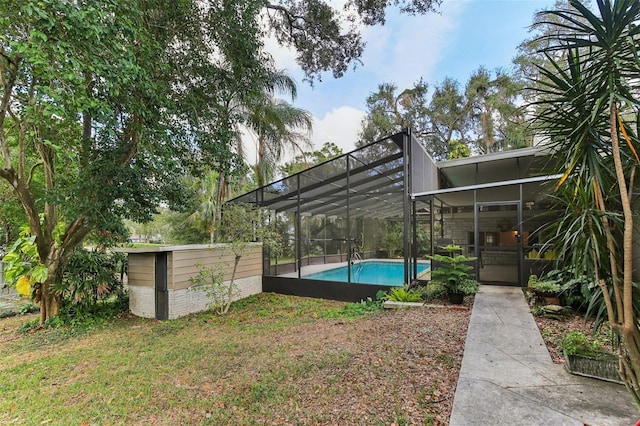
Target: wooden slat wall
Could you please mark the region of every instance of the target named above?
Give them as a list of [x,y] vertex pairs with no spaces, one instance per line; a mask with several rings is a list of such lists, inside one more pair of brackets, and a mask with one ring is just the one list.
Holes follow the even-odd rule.
[[130,253],[128,256],[128,284],[133,286],[154,287],[155,283],[155,253]]
[[[232,274],[234,259],[234,255],[222,248],[216,248],[212,249],[184,250],[172,252],[172,267],[169,268],[172,273],[173,280],[169,280],[170,289],[175,290],[187,288],[193,284],[188,279],[197,275],[199,270],[197,265],[203,265],[206,267],[215,267],[217,264],[226,269],[224,276],[224,280],[230,280]],[[244,278],[258,275],[262,275],[262,247],[257,245],[248,248],[239,263],[236,273],[236,279]]]

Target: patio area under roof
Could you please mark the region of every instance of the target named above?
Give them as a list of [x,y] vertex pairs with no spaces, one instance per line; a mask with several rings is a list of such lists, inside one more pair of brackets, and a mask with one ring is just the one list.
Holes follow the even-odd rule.
[[[250,204],[269,210],[286,248],[277,257],[264,249],[263,290],[343,300],[358,300],[375,295],[378,290],[400,285],[424,278],[420,272],[421,262],[427,262],[441,239],[463,246],[466,254],[473,255],[488,248],[486,259],[509,255],[509,264],[518,264],[518,272],[507,275],[514,285],[521,284],[523,270],[520,260],[531,250],[533,225],[522,225],[534,216],[535,210],[544,208],[544,198],[548,192],[545,182],[554,179],[545,172],[550,156],[536,147],[435,163],[408,129],[401,132],[237,197],[229,202]],[[368,261],[400,263],[403,267],[399,278],[392,282],[362,282],[359,267]],[[505,231],[495,231],[495,222],[509,222],[509,235],[526,236],[524,240],[506,242]],[[322,277],[322,271],[343,267],[347,274],[338,281]],[[478,264],[479,273],[484,264]]]

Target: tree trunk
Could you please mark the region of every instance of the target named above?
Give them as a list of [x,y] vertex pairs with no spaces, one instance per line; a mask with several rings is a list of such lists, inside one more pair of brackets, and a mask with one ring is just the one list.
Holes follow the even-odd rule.
[[[610,134],[617,181],[620,194],[624,217],[623,252],[623,289],[622,306],[617,306],[618,314],[622,313],[622,323],[613,318],[609,318],[614,329],[621,338],[622,344],[619,367],[619,372],[624,383],[634,399],[635,404],[640,408],[640,332],[638,328],[633,307],[633,284],[632,280],[633,262],[633,215],[620,152],[617,123],[618,119],[618,111],[615,101],[612,101],[610,107]],[[615,287],[619,278],[614,274],[613,278]]]
[[215,204],[214,223],[212,224],[211,239],[211,244],[218,240],[218,229],[220,225],[221,221],[222,208],[223,200],[224,188],[226,177],[225,172],[220,172],[216,184]]
[[226,314],[228,311],[232,302],[234,286],[235,278],[238,264],[242,256],[240,255],[235,255],[234,265],[228,289],[227,297],[227,301],[222,314]]
[[60,299],[59,295],[55,295],[52,290],[52,280],[48,279],[43,283],[42,283],[39,290],[40,292],[40,302],[39,300],[40,308],[40,318],[39,325],[43,326],[46,320],[51,317],[58,314],[59,312]]

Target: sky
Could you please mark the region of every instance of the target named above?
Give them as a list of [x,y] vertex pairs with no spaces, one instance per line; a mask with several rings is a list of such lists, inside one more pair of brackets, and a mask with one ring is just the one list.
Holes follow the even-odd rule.
[[[318,149],[327,141],[334,142],[346,152],[352,150],[366,109],[366,97],[377,91],[379,83],[394,83],[400,91],[410,87],[422,77],[431,87],[448,77],[455,78],[463,87],[473,71],[482,66],[491,71],[499,68],[508,69],[520,43],[529,36],[528,30],[536,11],[553,8],[554,0],[443,0],[438,12],[420,16],[401,15],[391,9],[384,26],[366,27],[362,30],[366,45],[361,64],[347,72],[342,78],[336,79],[330,74],[322,75],[322,80],[311,86],[303,80],[303,73],[295,62],[295,54],[267,42],[267,48],[274,57],[278,68],[286,70],[298,82],[298,96],[293,104],[310,112],[314,118],[314,129],[312,137],[314,149]],[[251,141],[248,145],[248,159],[252,162],[255,153]]]

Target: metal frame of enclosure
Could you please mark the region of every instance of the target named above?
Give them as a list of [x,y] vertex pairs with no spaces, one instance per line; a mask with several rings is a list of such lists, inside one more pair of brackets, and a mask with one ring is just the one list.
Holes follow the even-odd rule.
[[[424,191],[437,187],[437,168],[427,153],[411,134],[406,130],[235,198],[232,202],[253,204],[268,209],[284,242],[286,252],[275,258],[265,247],[263,290],[297,295],[345,300],[358,300],[374,296],[379,289],[387,290],[389,285],[357,284],[356,269],[362,260],[384,258],[404,263],[404,283],[416,278],[416,253],[411,252],[414,244],[411,215],[403,213],[411,211],[411,192]],[[345,265],[347,271],[346,282],[320,281],[307,276],[308,271],[322,270],[326,265]],[[431,240],[425,243],[431,252]]]
[[434,219],[432,226],[437,231],[434,236],[436,250],[442,245],[450,242],[462,247],[462,254],[475,257],[475,277],[480,283],[489,284],[526,286],[530,275],[540,275],[556,266],[556,257],[550,243],[551,236],[546,225],[556,219],[558,213],[552,210],[549,196],[559,175],[547,173],[555,168],[554,159],[543,147],[527,148],[453,160],[438,163],[440,188],[411,195],[414,202],[428,203],[432,208]]
[[[408,129],[233,199],[232,203],[247,203],[267,209],[285,248],[276,255],[264,248],[263,291],[349,301],[356,301],[375,296],[379,290],[388,290],[389,286],[361,280],[358,274],[360,263],[373,258],[403,264],[402,284],[429,278],[418,270],[418,266],[442,246],[450,242],[462,246],[464,254],[477,257],[475,275],[482,282],[525,286],[528,275],[550,265],[550,256],[544,257],[544,242],[535,232],[549,219],[547,182],[556,178],[545,173],[550,156],[537,147],[435,163]],[[315,279],[315,272],[339,266],[346,268],[346,279],[340,280]]]

